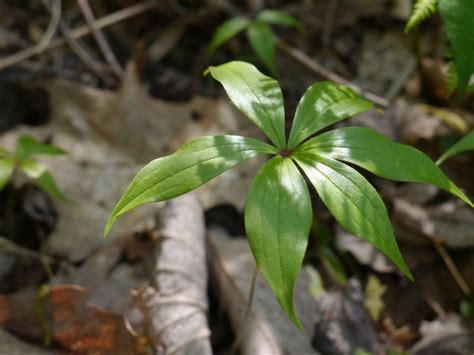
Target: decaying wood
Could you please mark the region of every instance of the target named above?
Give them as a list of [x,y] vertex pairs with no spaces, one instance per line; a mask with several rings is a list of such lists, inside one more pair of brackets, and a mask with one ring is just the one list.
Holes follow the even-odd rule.
[[160,216],[163,225],[160,229],[160,239],[155,254],[154,273],[151,286],[142,291],[139,297],[143,310],[148,318],[148,330],[151,341],[159,354],[176,354],[203,355],[212,354],[209,338],[210,334],[207,322],[208,303],[207,298],[207,274],[204,219],[202,207],[194,195],[189,194],[170,201]]

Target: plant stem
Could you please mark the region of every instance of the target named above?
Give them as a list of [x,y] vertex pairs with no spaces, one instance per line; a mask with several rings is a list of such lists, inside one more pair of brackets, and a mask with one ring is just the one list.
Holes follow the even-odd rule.
[[243,322],[244,326],[239,333],[238,333],[234,342],[231,349],[230,354],[237,354],[238,347],[246,334],[246,333],[248,329],[246,325],[249,317],[253,301],[255,291],[257,272],[257,267],[255,266],[253,271],[251,283],[246,310],[244,315]]

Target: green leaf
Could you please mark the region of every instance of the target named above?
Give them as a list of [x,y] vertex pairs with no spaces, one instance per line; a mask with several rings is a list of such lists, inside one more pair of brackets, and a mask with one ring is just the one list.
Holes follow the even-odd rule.
[[268,9],[270,10],[264,10],[259,13],[257,17],[257,20],[271,24],[286,26],[297,27],[300,25],[299,20],[294,17],[282,11]]
[[[459,82],[458,75],[455,65],[454,61],[451,61],[447,64],[449,64],[447,74],[447,97],[449,98],[459,86]],[[474,84],[470,84],[466,89],[466,92],[470,92],[468,93],[474,92]]]
[[288,143],[288,149],[291,151],[307,138],[313,134],[335,123],[354,115],[369,110],[374,105],[352,90],[342,85],[329,82],[320,82],[309,87],[301,99],[296,110],[295,117],[291,130]]
[[5,186],[12,175],[14,170],[14,162],[10,159],[3,159],[1,160],[0,161],[0,190],[2,190]]
[[401,255],[397,245],[386,209],[378,193],[364,177],[354,169],[336,160],[319,155],[312,151],[306,150],[294,152],[293,156],[310,181],[314,186],[321,199],[341,226],[352,234],[365,240],[381,251],[394,262],[407,277],[414,280]]
[[209,67],[208,71],[211,73],[212,77],[221,83],[226,91],[231,100],[239,109],[243,113],[259,127],[281,151],[286,147],[284,119],[285,121],[283,98],[281,90],[278,82],[271,78],[262,74],[252,65],[248,63],[238,61],[234,61],[215,67]]
[[47,167],[44,165],[34,160],[28,159],[30,160],[25,160],[20,163],[19,166],[30,178],[35,179],[39,177],[47,171]]
[[51,195],[61,200],[66,200],[66,198],[60,190],[52,176],[47,172],[46,172],[37,178],[33,180],[35,180],[35,181],[40,187]]
[[397,181],[426,183],[434,185],[457,196],[473,207],[472,203],[464,194],[439,168],[433,161],[420,151],[412,147],[394,142],[381,135],[372,129],[357,127],[348,127],[327,132],[312,139],[297,148],[296,152],[310,151],[336,159],[348,162],[359,166],[381,177]]
[[242,17],[234,17],[220,24],[214,33],[207,51],[209,55],[210,54],[223,44],[242,31],[247,28],[250,23],[249,19]]
[[12,154],[2,147],[0,145],[0,158],[11,158],[12,156]]
[[458,85],[460,93],[463,94],[469,83],[470,78],[474,71],[474,0],[439,0],[438,7],[442,18],[447,30],[448,37],[453,49],[455,66],[458,74]]
[[409,20],[404,31],[408,32],[419,25],[422,22],[436,12],[437,6],[437,0],[416,0],[413,11],[412,15]]
[[454,155],[464,152],[472,150],[474,150],[474,131],[472,131],[466,135],[460,140],[452,146],[437,160],[436,164],[440,165],[442,163],[446,160]]
[[36,161],[32,160],[27,160],[20,163],[20,168],[32,179],[44,190],[51,195],[57,198],[62,200],[66,200],[65,196],[61,192],[54,180],[47,170],[47,167],[40,163]]
[[39,143],[37,140],[30,136],[23,136],[18,139],[16,149],[16,157],[20,160],[24,160],[36,155],[62,155],[66,152],[62,149],[53,145]]
[[270,71],[273,76],[277,76],[277,71],[274,56],[275,49],[275,45],[272,31],[268,25],[260,21],[256,21],[249,26],[246,33],[250,44],[254,51],[258,57],[265,65]]
[[259,270],[266,281],[274,292],[282,308],[299,328],[303,328],[295,312],[293,301],[293,288],[301,267],[307,244],[312,218],[312,210],[309,192],[304,179],[291,159],[277,156],[266,163],[257,174],[250,188],[245,211],[245,223],[247,236]]
[[107,224],[104,234],[107,235],[110,229],[117,218],[134,208],[147,203],[162,201],[178,196],[195,189],[215,177],[243,161],[261,154],[276,154],[275,148],[263,142],[254,139],[236,136],[208,136],[196,138],[185,144],[177,151],[171,155],[154,160],[148,164],[137,174],[112,212]]

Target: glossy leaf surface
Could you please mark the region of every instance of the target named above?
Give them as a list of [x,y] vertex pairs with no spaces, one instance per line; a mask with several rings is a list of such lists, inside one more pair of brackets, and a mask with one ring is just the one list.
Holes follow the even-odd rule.
[[234,61],[215,67],[210,67],[208,70],[211,74],[213,78],[220,82],[223,86],[231,100],[239,109],[243,113],[259,127],[280,150],[285,148],[284,110],[282,93],[278,82],[260,72],[252,65],[244,62]]
[[358,94],[352,90],[344,86],[329,82],[320,82],[309,87],[301,99],[297,107],[293,124],[291,130],[288,143],[288,149],[292,150],[311,135],[330,125],[367,110],[371,108],[373,104],[363,98]]
[[397,265],[408,278],[413,279],[399,251],[387,212],[382,200],[375,189],[362,175],[352,168],[336,160],[318,155],[311,151],[303,151],[293,154],[296,161],[315,188],[322,201],[328,208],[340,225],[349,232],[367,241],[386,255]]
[[237,136],[208,136],[195,139],[185,144],[177,151],[171,155],[154,160],[145,166],[135,177],[114,209],[109,219],[105,232],[107,234],[115,220],[120,216],[136,207],[147,203],[167,200],[193,190],[232,167],[243,161],[261,154],[271,154],[275,152],[275,148],[263,142],[254,139]]
[[427,183],[437,186],[457,196],[472,206],[471,202],[464,194],[439,168],[433,161],[420,151],[412,147],[394,142],[381,135],[372,129],[357,127],[348,127],[327,132],[312,139],[297,148],[296,152],[314,152],[320,155],[325,155],[335,159],[345,161],[359,166],[381,177],[397,181]]
[[293,302],[293,290],[296,279],[299,273],[307,245],[308,237],[312,219],[312,210],[310,197],[306,183],[304,179],[291,159],[277,156],[266,163],[257,174],[250,188],[245,211],[245,223],[247,236],[259,270],[266,281],[274,292],[282,308],[298,327],[302,327],[295,312]]

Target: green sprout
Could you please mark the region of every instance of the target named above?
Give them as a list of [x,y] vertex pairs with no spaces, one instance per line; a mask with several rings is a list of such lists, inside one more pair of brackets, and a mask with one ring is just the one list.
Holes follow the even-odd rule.
[[299,26],[299,21],[293,17],[281,11],[275,10],[263,10],[257,15],[255,20],[242,16],[234,17],[224,22],[218,27],[214,33],[208,48],[208,55],[212,54],[215,50],[240,33],[245,30],[249,42],[256,55],[269,70],[272,74],[276,76],[277,72],[274,56],[275,48],[275,44],[272,31],[269,25],[277,25],[291,27],[295,27]]
[[65,151],[60,148],[53,145],[40,143],[32,137],[28,136],[22,136],[17,141],[15,153],[12,153],[0,146],[0,191],[4,188],[10,179],[15,176],[15,171],[21,171],[38,184],[41,188],[54,197],[64,200],[64,196],[57,186],[53,178],[45,166],[36,159],[38,156],[45,155],[56,156],[65,154]]

